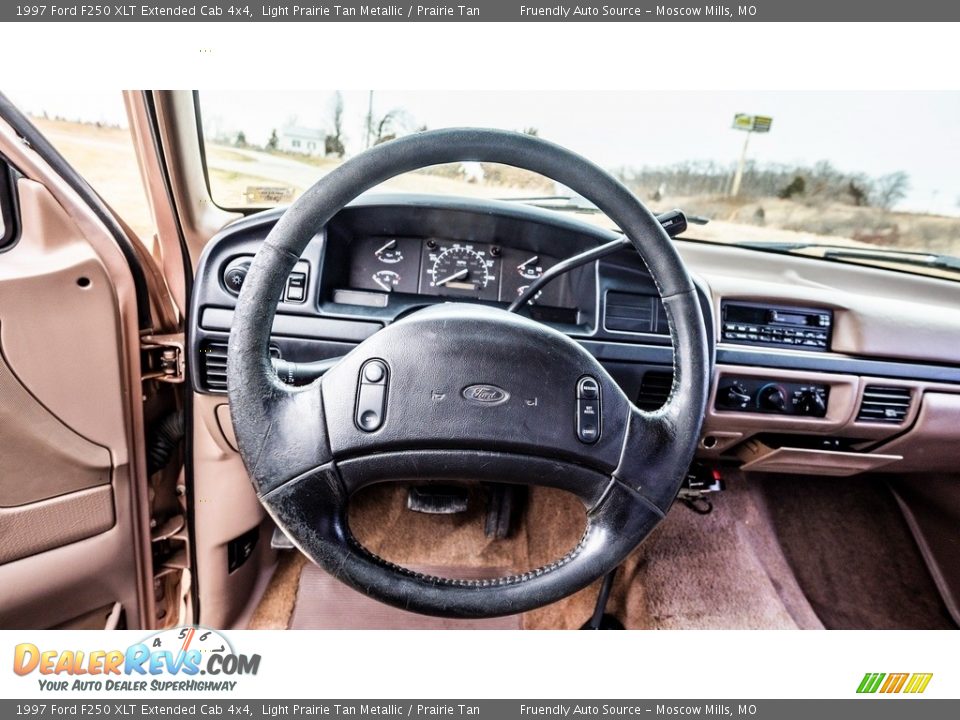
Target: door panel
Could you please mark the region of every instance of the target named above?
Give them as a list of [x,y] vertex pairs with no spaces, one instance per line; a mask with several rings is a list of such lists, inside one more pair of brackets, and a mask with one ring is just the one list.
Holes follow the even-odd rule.
[[0,255],[0,628],[98,627],[119,622],[128,627],[152,626],[151,572],[144,463],[137,307],[129,266],[109,232],[72,189],[30,147],[18,142],[11,128],[0,119],[0,161],[5,156],[21,175],[15,184],[19,235]]

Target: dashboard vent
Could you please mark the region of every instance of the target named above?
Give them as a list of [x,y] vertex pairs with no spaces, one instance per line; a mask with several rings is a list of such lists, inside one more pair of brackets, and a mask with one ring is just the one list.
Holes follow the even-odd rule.
[[909,411],[911,403],[911,392],[910,388],[869,385],[865,387],[861,404],[857,418],[858,421],[898,424],[903,423]]
[[204,343],[201,351],[202,357],[203,383],[205,388],[210,391],[221,392],[226,392],[227,388],[227,343]]
[[656,371],[648,371],[643,376],[635,405],[642,410],[650,411],[659,410],[668,399],[673,384],[673,376],[672,372]]
[[661,333],[657,310],[659,298],[655,296],[613,291],[607,291],[604,318],[604,324],[607,330],[624,332],[643,333]]

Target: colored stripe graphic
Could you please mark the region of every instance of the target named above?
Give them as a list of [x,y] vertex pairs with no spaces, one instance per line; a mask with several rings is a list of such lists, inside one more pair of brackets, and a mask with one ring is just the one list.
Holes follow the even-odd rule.
[[915,673],[912,676],[904,692],[907,693],[923,693],[932,678],[933,673]]
[[867,672],[864,676],[856,690],[857,694],[872,694],[878,692],[882,694],[895,694],[899,693],[918,694],[923,693],[933,677],[933,673],[892,673],[888,674],[882,673],[871,673]]
[[902,689],[907,680],[909,673],[890,673],[880,689],[880,693],[899,693]]
[[879,687],[881,682],[885,678],[885,673],[866,673],[857,690],[857,693],[875,693]]

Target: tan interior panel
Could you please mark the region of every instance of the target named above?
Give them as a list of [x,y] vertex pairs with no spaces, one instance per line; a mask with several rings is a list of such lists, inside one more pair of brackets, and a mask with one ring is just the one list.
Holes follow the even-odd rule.
[[833,351],[854,356],[954,363],[960,361],[960,346],[956,339],[960,333],[960,283],[845,263],[831,263],[818,259],[759,252],[725,245],[680,242],[677,248],[693,271],[711,288],[717,331],[721,321],[719,310],[722,300],[740,300],[832,308],[835,312]]
[[102,608],[113,607],[128,627],[148,627],[154,621],[150,588],[148,513],[145,462],[137,298],[130,266],[113,235],[89,205],[5,122],[0,120],[0,151],[22,174],[16,186],[20,216],[18,242],[0,256],[0,345],[4,362],[0,378],[0,506],[0,532],[0,628],[53,628]]
[[909,431],[880,448],[881,452],[903,454],[903,461],[890,470],[900,472],[956,472],[960,465],[960,394],[924,393],[916,421]]
[[899,455],[855,453],[851,452],[830,451],[802,448],[771,448],[757,440],[749,440],[738,449],[738,454],[743,463],[740,470],[749,472],[785,473],[807,475],[822,475],[840,477],[851,476],[895,463],[903,458]]
[[[0,508],[18,506],[109,483],[111,466],[109,450],[87,440],[66,426],[35,399],[13,374],[6,362],[0,344],[0,447],[4,448],[0,456]],[[0,525],[0,538],[9,538],[10,528]],[[0,547],[0,563],[10,559],[4,551],[8,548]]]
[[[746,437],[754,433],[764,431],[797,432],[818,432],[831,433],[839,430],[852,421],[855,414],[861,379],[856,376],[717,364],[714,371],[714,379],[703,429],[703,437],[716,433],[740,432]],[[721,410],[716,409],[716,395],[721,386],[723,377],[760,378],[775,381],[787,381],[818,383],[830,386],[827,415],[821,418]]]
[[216,406],[216,415],[220,430],[230,448],[235,452],[239,452],[228,404],[224,403]]
[[92,442],[111,448],[115,464],[127,463],[123,399],[119,390],[122,374],[118,352],[121,343],[114,292],[110,275],[78,226],[42,184],[22,179],[17,183],[22,227],[20,242],[3,255],[0,265],[0,340],[8,365],[31,394],[62,422]]
[[31,556],[50,549],[88,538],[111,528],[115,521],[112,487],[104,486],[80,491],[14,508],[0,508],[0,564]]
[[[251,597],[264,572],[272,568],[276,561],[276,553],[270,548],[270,536],[273,526],[256,495],[240,456],[233,448],[223,432],[230,428],[228,406],[218,397],[194,394],[194,533],[197,580],[200,596],[200,623],[213,627],[231,627],[252,610]],[[228,541],[259,526],[260,538],[252,556],[236,571],[228,573]]]

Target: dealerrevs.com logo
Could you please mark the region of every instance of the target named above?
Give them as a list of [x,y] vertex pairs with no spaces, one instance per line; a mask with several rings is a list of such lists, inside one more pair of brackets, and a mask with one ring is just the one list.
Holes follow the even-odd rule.
[[932,679],[933,673],[868,673],[864,675],[856,691],[859,694],[873,694],[877,693],[884,694],[923,694]]
[[223,634],[200,627],[183,627],[160,632],[122,650],[47,649],[28,642],[15,646],[13,669],[15,674],[23,677],[36,675],[40,690],[49,691],[177,691],[234,691],[238,683],[237,677],[257,675],[262,656],[237,653]]

